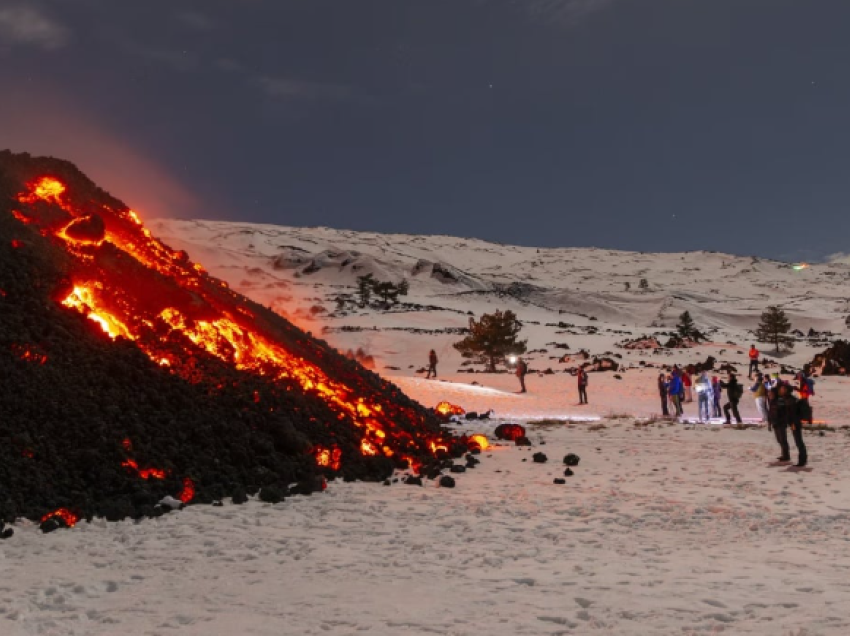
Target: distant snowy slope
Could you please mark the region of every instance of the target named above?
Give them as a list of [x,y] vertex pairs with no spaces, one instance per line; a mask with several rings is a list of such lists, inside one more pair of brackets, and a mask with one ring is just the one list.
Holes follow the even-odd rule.
[[[843,263],[817,264],[797,272],[787,263],[708,252],[650,254],[589,248],[538,249],[489,243],[481,240],[441,236],[394,235],[316,228],[296,228],[254,224],[202,221],[155,220],[150,223],[152,231],[174,247],[185,249],[214,273],[262,301],[314,297],[306,290],[354,285],[358,276],[370,273],[380,280],[410,280],[412,297],[418,300],[460,298],[471,293],[508,296],[552,311],[595,317],[601,322],[646,327],[673,326],[682,311],[689,310],[698,323],[706,327],[753,328],[766,305],[778,304],[807,328],[840,330],[848,311],[847,285],[850,280],[850,265]],[[640,289],[641,279],[645,279],[649,289]]]

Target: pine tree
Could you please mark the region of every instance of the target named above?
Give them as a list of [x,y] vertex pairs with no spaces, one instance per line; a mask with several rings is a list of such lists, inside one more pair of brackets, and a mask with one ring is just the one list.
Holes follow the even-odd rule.
[[502,362],[507,355],[519,355],[526,351],[526,340],[518,340],[518,335],[522,327],[515,314],[509,310],[503,312],[499,310],[492,314],[483,314],[478,322],[473,318],[469,319],[469,335],[463,340],[452,345],[465,357],[476,357],[482,362],[487,363],[488,371],[495,372],[497,362]]
[[359,303],[361,307],[365,307],[369,304],[374,286],[376,282],[373,275],[370,273],[363,276],[357,277]]
[[399,291],[398,287],[391,282],[382,282],[375,282],[372,288],[374,292],[382,301],[384,306],[388,307],[398,301]]
[[679,334],[682,338],[690,339],[696,341],[700,340],[701,334],[696,328],[694,322],[688,311],[684,311],[679,318],[680,322],[676,327]]
[[789,350],[793,348],[794,344],[794,338],[788,335],[791,329],[791,324],[783,310],[776,306],[769,306],[765,312],[761,315],[760,323],[756,331],[756,338],[760,342],[773,344],[777,353],[784,347]]

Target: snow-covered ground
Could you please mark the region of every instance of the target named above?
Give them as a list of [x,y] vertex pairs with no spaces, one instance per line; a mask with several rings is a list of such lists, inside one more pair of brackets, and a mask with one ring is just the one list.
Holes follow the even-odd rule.
[[[849,438],[844,432],[808,436],[812,470],[808,473],[770,464],[778,452],[767,431],[660,424],[644,427],[620,420],[530,427],[534,448],[498,447],[482,455],[482,465],[458,477],[455,489],[423,486],[333,483],[325,493],[272,505],[256,502],[219,508],[198,506],[141,524],[96,522],[44,537],[35,527],[21,527],[2,547],[3,579],[0,583],[0,634],[147,635],[443,634],[447,635],[586,634],[627,635],[746,634],[843,636],[850,632],[850,496]],[[561,459],[570,451],[582,458],[566,485],[552,483],[565,470]],[[478,422],[465,430],[488,432],[497,422]],[[533,464],[532,453],[543,451],[550,461]]]
[[[850,435],[843,430],[807,434],[811,467],[801,471],[772,463],[779,450],[768,431],[634,421],[660,412],[655,385],[659,362],[693,363],[711,355],[742,368],[750,329],[768,302],[784,305],[797,328],[846,332],[844,287],[850,268],[841,262],[797,271],[783,264],[709,253],[652,255],[592,250],[536,250],[444,237],[405,237],[205,222],[157,221],[150,229],[249,296],[280,310],[341,349],[361,347],[377,358],[377,370],[429,407],[446,398],[471,410],[494,410],[497,420],[466,423],[458,430],[488,433],[501,421],[560,420],[529,425],[532,449],[499,446],[483,454],[481,466],[457,476],[457,487],[332,483],[325,493],[274,504],[198,506],[139,524],[96,522],[44,536],[33,525],[17,524],[15,537],[0,544],[0,635],[187,635],[392,634],[498,635],[535,634],[844,636],[850,632],[850,463]],[[514,310],[524,322],[532,369],[527,394],[517,394],[517,379],[508,374],[458,373],[469,368],[451,346],[469,317],[498,308]],[[410,280],[412,307],[404,311],[352,310],[334,314],[336,295],[351,292],[355,277],[368,271],[385,280]],[[629,351],[614,346],[626,338],[669,330],[686,308],[701,328],[712,329],[712,343],[691,350]],[[578,406],[574,378],[564,372],[579,349],[620,355],[626,371],[590,375],[590,405]],[[814,415],[838,427],[848,423],[848,378],[820,378]],[[417,372],[431,347],[440,354],[440,380],[426,380]],[[782,362],[799,366],[825,347],[803,341]],[[568,451],[582,457],[574,475],[558,486]],[[754,417],[753,401],[744,397],[742,413]],[[532,453],[543,451],[549,462],[532,463]],[[637,290],[640,278],[648,278],[649,291]],[[326,310],[311,318],[313,305]]]

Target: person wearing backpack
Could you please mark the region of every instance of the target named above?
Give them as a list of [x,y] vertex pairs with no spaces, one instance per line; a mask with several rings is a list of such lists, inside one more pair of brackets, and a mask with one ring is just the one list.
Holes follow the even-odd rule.
[[430,379],[432,376],[437,379],[437,365],[438,361],[437,356],[435,350],[431,349],[429,353],[429,365],[426,379]]
[[516,375],[519,379],[521,388],[520,393],[526,393],[525,379],[528,369],[526,362],[522,358],[518,358],[515,371]]
[[729,372],[729,382],[720,382],[721,388],[726,389],[728,401],[723,407],[723,411],[725,415],[727,425],[731,425],[730,410],[734,415],[737,423],[742,425],[742,419],[738,410],[738,404],[743,394],[743,386],[738,382],[734,373]]
[[580,401],[579,404],[588,404],[587,391],[588,379],[588,375],[584,369],[579,369],[577,376],[577,381],[579,397]]

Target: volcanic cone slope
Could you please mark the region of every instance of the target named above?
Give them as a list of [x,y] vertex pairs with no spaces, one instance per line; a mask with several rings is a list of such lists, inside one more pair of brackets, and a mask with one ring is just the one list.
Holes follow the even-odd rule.
[[385,479],[395,467],[421,464],[454,446],[432,415],[392,385],[265,308],[236,293],[181,253],[156,240],[129,207],[100,189],[69,162],[0,152],[0,373],[0,518],[40,518],[60,509],[65,522],[98,514],[111,519],[158,514],[154,504],[167,494],[197,503],[257,491],[271,501],[286,495],[295,483],[306,494],[324,485],[323,476],[371,480]]

